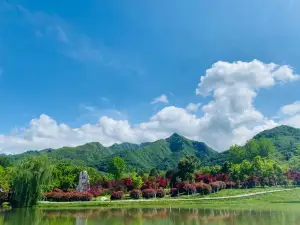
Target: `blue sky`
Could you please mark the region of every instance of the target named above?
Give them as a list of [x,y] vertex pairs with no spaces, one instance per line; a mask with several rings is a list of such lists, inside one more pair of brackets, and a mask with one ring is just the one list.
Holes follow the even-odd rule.
[[[57,147],[64,145],[75,145],[87,141],[101,141],[108,145],[114,142],[130,141],[139,142],[162,138],[176,131],[180,133],[182,125],[166,124],[159,119],[159,129],[149,133],[149,128],[140,136],[135,133],[131,135],[115,134],[115,130],[80,139],[78,143],[72,138],[61,138],[61,133],[40,133],[41,127],[33,125],[30,121],[40,121],[42,114],[58,125],[65,124],[72,130],[90,124],[98,124],[100,118],[104,116],[114,122],[127,122],[131,128],[142,126],[165,109],[174,112],[179,109],[185,109],[189,103],[205,106],[215,99],[213,91],[206,96],[196,95],[196,89],[200,81],[200,77],[206,75],[206,70],[219,61],[232,63],[236,61],[251,62],[256,59],[265,65],[273,63],[279,66],[287,65],[293,68],[293,73],[296,77],[300,70],[300,22],[300,2],[295,0],[209,1],[192,0],[187,2],[183,1],[139,1],[135,0],[121,1],[58,1],[54,3],[50,1],[22,0],[1,1],[0,10],[0,93],[1,105],[0,148],[5,152],[19,152],[34,148]],[[278,79],[276,85],[259,86],[255,85],[250,87],[257,95],[250,100],[251,105],[274,125],[265,126],[265,122],[256,121],[248,129],[247,138],[259,131],[254,125],[258,124],[268,128],[291,119],[282,116],[282,109],[285,105],[296,106],[300,96],[299,81],[288,82]],[[183,135],[204,141],[208,138],[197,129],[192,133],[181,131]],[[188,114],[201,120],[209,112],[199,107]],[[236,134],[238,127],[231,124],[228,128],[232,134],[232,140],[224,149],[237,140]],[[203,126],[216,135],[226,130]],[[53,138],[45,142],[47,146],[35,143],[36,138],[43,140],[49,137]],[[166,99],[151,105],[154,99],[164,94]],[[233,115],[224,120],[238,120]],[[97,140],[97,135],[107,138]],[[296,126],[298,122],[287,123]],[[10,142],[17,142],[22,144],[15,145]],[[210,140],[208,144],[213,145],[214,141]],[[221,146],[212,146],[221,150]],[[47,130],[47,122],[43,129]]]

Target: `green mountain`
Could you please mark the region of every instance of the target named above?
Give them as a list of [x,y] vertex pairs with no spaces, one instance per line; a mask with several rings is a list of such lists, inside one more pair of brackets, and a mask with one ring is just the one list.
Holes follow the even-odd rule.
[[[154,168],[165,170],[175,167],[180,159],[185,155],[195,155],[200,159],[203,165],[222,165],[227,159],[229,150],[219,153],[212,149],[202,142],[194,141],[190,140],[175,133],[167,139],[163,139],[153,142],[149,142],[141,144],[123,143],[119,144],[115,144],[109,147],[105,147],[98,142],[94,142],[75,147],[64,147],[57,149],[47,149],[39,151],[29,151],[22,154],[9,156],[12,161],[17,161],[22,159],[27,156],[38,155],[45,152],[54,162],[62,159],[69,159],[79,165],[83,165],[96,168],[101,171],[107,171],[107,166],[111,159],[116,156],[122,157],[126,162],[129,168],[139,168],[148,171]],[[281,126],[268,130],[266,130],[256,135],[254,139],[266,138],[272,141],[278,152],[278,157],[282,160],[288,160],[294,156],[300,156],[300,129],[287,126]]]
[[87,143],[87,144],[75,147],[64,147],[57,149],[47,149],[40,151],[29,151],[22,154],[10,156],[14,162],[29,156],[38,155],[42,153],[47,154],[49,158],[55,161],[62,159],[70,159],[76,164],[88,166],[96,168],[102,171],[107,171],[107,166],[111,159],[116,156],[122,157],[130,168],[139,168],[148,171],[154,168],[165,170],[175,167],[180,159],[186,154],[197,156],[201,161],[203,165],[210,165],[212,161],[209,159],[218,158],[219,153],[208,147],[205,143],[189,140],[177,134],[174,134],[168,138],[152,142],[144,143],[139,145],[137,144],[127,143],[115,144],[109,147],[105,147],[97,142]]
[[265,138],[271,140],[274,145],[278,151],[281,155],[283,160],[287,160],[294,156],[300,156],[300,129],[299,129],[284,125],[282,125],[269,130],[266,130],[254,136],[254,139],[258,139]]

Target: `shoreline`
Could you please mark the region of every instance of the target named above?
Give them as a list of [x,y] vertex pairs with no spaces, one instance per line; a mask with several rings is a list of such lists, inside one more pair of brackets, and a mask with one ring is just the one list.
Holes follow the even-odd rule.
[[[214,197],[192,198],[173,198],[151,199],[144,199],[136,200],[132,199],[108,201],[100,201],[78,202],[49,202],[43,201],[39,202],[37,207],[42,209],[53,208],[61,209],[64,208],[85,208],[102,207],[113,208],[118,207],[127,208],[134,207],[132,208],[141,207],[145,208],[150,207],[158,207],[185,208],[190,206],[195,207],[201,207],[210,205],[218,207],[223,207],[229,204],[232,208],[233,205],[239,206],[245,206],[244,200],[245,201],[252,199],[262,198],[263,196],[280,194],[281,193],[292,192],[294,189],[281,189],[277,190],[271,190],[267,191],[242,194],[231,196]],[[260,202],[260,205],[271,203],[266,201],[267,202]]]

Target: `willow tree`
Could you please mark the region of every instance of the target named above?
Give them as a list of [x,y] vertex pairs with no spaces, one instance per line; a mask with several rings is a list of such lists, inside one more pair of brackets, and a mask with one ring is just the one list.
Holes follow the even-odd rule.
[[14,175],[12,181],[13,194],[12,199],[12,206],[16,208],[31,207],[37,204],[38,200],[40,200],[43,192],[47,189],[51,178],[51,169],[48,158],[45,156],[40,156],[36,157],[32,157],[24,159],[17,167]]

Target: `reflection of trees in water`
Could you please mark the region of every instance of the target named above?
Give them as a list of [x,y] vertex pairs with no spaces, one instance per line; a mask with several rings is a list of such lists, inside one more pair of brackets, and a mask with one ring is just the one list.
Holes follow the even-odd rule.
[[187,209],[162,208],[142,209],[122,209],[94,208],[96,209],[74,210],[41,210],[37,209],[19,210],[14,210],[7,212],[2,212],[3,216],[0,216],[0,225],[84,225],[94,225],[98,224],[109,225],[148,225],[152,224],[165,225],[165,224],[172,225],[182,224],[186,225],[193,224],[193,225],[200,224],[220,224],[227,225],[231,224],[254,225],[262,225],[295,224],[299,224],[300,218],[300,214],[289,212],[285,213],[270,211],[233,210],[226,209],[222,210],[208,209],[197,209],[193,208]]

